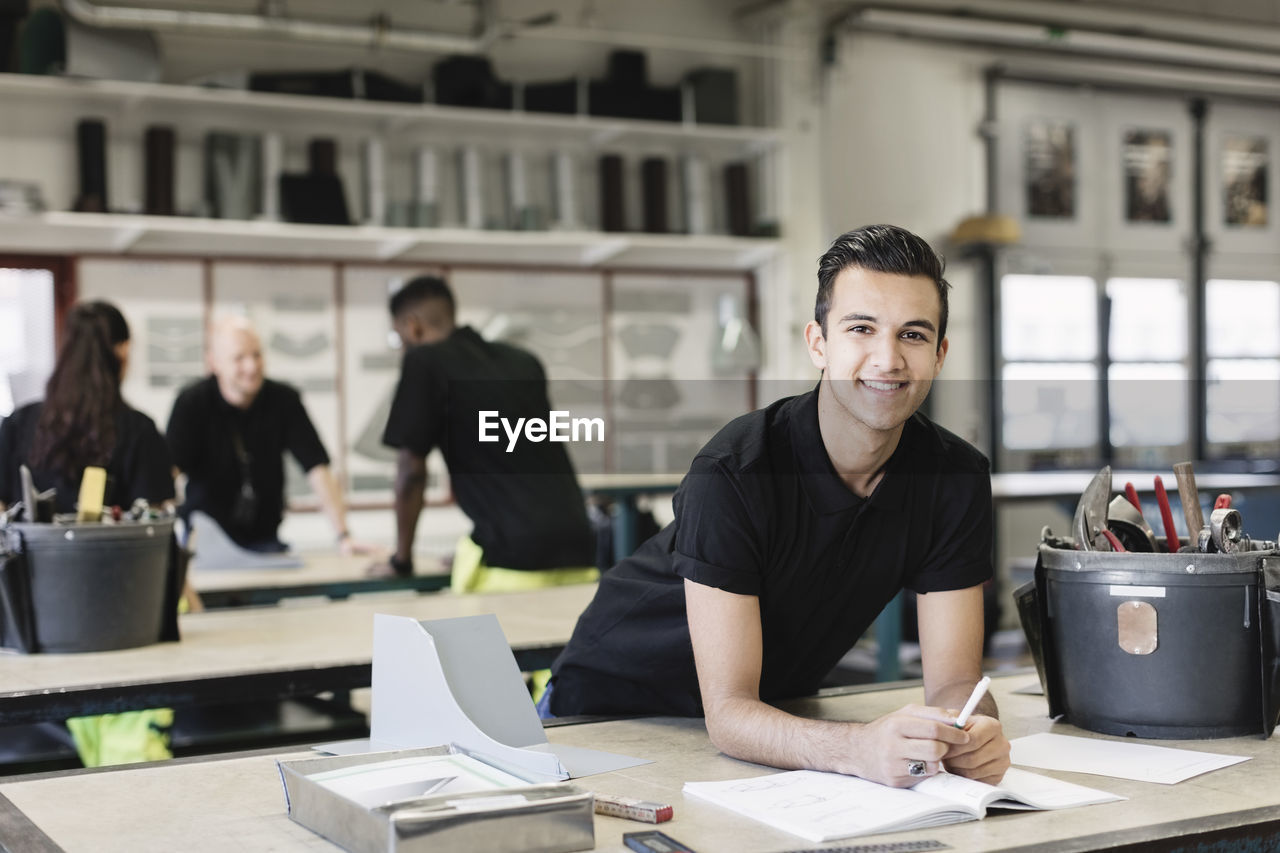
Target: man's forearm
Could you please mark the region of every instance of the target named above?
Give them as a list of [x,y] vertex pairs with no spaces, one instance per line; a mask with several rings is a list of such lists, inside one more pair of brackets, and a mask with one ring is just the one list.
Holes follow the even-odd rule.
[[[960,711],[968,700],[979,678],[972,679],[961,679],[949,682],[932,691],[927,691],[926,700],[929,705]],[[980,701],[973,712],[998,719],[998,710],[996,702],[988,691]]]
[[723,701],[716,709],[707,709],[706,719],[709,736],[716,747],[726,754],[736,758],[785,769],[815,769],[859,775],[863,769],[858,740],[864,724],[807,719],[787,713],[758,700],[745,697]]
[[426,475],[425,466],[399,464],[395,484],[395,510],[397,526],[397,542],[396,559],[403,561],[411,561],[417,523],[424,503],[423,494],[426,484]]
[[336,536],[341,538],[348,534],[346,523],[345,506],[336,481],[327,465],[317,465],[306,473],[313,492],[317,497],[322,509],[332,526]]

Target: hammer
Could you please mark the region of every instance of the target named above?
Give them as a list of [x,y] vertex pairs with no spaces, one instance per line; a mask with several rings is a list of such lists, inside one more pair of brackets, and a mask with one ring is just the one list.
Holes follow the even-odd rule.
[[1185,520],[1186,520],[1190,542],[1194,545],[1198,540],[1199,532],[1204,524],[1192,462],[1181,462],[1173,466]]

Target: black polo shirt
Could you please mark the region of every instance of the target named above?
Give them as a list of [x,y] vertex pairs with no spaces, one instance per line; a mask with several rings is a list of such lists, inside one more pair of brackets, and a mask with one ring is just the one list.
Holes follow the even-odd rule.
[[[108,476],[103,506],[117,505],[127,509],[139,497],[157,505],[174,498],[174,486],[168,449],[153,421],[142,413],[122,403],[115,416],[115,447],[105,466]],[[23,464],[30,466],[30,452],[43,404],[37,402],[19,408],[0,423],[0,501],[10,506],[23,499],[19,467]],[[82,471],[72,477],[43,468],[32,468],[32,476],[37,492],[56,487],[55,511],[61,513],[75,512],[78,499]]]
[[917,414],[908,421],[875,491],[865,500],[852,493],[837,476],[819,433],[816,390],[737,418],[699,452],[674,499],[675,521],[602,577],[596,596],[579,620],[570,642],[555,663],[551,711],[557,715],[640,713],[699,715],[702,710],[685,609],[683,579],[759,598],[763,638],[760,695],[766,702],[811,693],[902,587],[922,593],[971,587],[992,577],[991,498],[988,462],[975,448]]
[[459,327],[445,341],[410,348],[406,353],[382,442],[424,456],[438,446],[448,467],[454,499],[475,526],[470,537],[483,549],[486,565],[521,570],[594,566],[594,544],[582,494],[564,444],[545,440],[534,442],[522,437],[508,453],[509,439],[500,425],[496,431],[498,441],[480,442],[479,413],[491,410],[514,425],[519,417],[549,420],[551,408],[544,369],[533,354],[514,346],[486,341],[469,327]]
[[[295,388],[267,378],[247,410],[230,405],[222,396],[212,375],[185,387],[174,402],[166,433],[175,465],[188,476],[185,500],[179,510],[185,519],[196,508],[210,515],[238,544],[251,546],[275,542],[285,507],[283,453],[290,452],[305,472],[330,460]],[[248,456],[248,469],[257,499],[257,513],[251,523],[237,523],[231,516],[242,485],[242,467],[235,443],[238,435]]]

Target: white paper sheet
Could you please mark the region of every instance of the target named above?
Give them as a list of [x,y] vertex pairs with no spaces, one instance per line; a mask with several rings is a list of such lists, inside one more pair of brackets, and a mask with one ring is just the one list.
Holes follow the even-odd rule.
[[1198,775],[1249,760],[1248,756],[1234,756],[1155,746],[1139,743],[1041,733],[1012,740],[1012,764],[1053,770],[1086,773],[1164,784],[1173,784]]
[[[572,779],[652,763],[650,760],[570,745],[543,743],[525,747],[529,751],[554,754]],[[315,745],[313,751],[328,755],[352,755],[401,749],[403,745],[368,739],[359,739]],[[528,774],[528,768],[522,768],[523,773]]]
[[503,772],[464,755],[451,754],[397,759],[329,771],[311,775],[311,780],[347,798],[373,809],[394,802],[436,794],[451,794],[519,787],[529,784],[524,780]]
[[237,545],[230,537],[211,517],[197,509],[191,513],[191,528],[194,539],[194,552],[190,566],[192,570],[224,570],[274,568],[301,568],[305,564],[301,556],[291,553],[263,553],[251,551]]
[[992,803],[991,807],[1009,809],[1062,809],[1109,802],[1124,801],[1126,797],[1010,767],[998,786],[1013,794],[1016,799],[1012,801],[1003,799]]

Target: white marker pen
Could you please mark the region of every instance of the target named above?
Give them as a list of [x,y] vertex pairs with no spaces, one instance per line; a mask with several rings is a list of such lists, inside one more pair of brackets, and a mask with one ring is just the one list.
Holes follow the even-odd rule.
[[984,676],[975,686],[972,693],[954,723],[955,727],[963,729],[978,703],[986,693],[989,687],[991,680],[989,676]]

